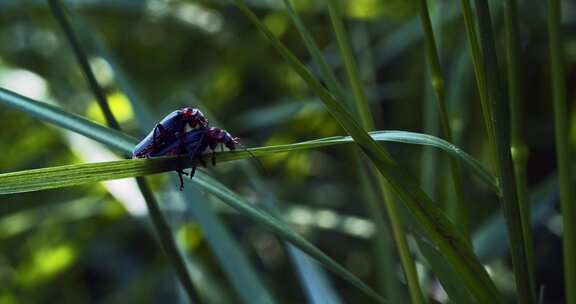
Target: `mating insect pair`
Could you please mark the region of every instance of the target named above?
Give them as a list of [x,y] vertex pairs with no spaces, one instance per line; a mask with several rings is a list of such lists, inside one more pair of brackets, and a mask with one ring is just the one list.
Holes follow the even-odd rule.
[[[213,127],[208,127],[208,121],[200,110],[188,107],[184,107],[169,114],[157,124],[154,128],[141,142],[137,144],[133,150],[133,158],[143,158],[176,155],[189,155],[193,160],[198,159],[204,166],[205,164],[202,158],[202,153],[209,147],[212,151],[212,162],[215,166],[215,150],[220,143],[223,151],[225,145],[229,150],[234,150],[238,144],[238,139],[233,137],[227,131]],[[192,167],[190,174],[186,173],[181,169],[177,170],[180,180],[180,189],[183,190],[183,183],[182,174],[193,177],[197,167]],[[187,131],[187,125],[192,129]]]

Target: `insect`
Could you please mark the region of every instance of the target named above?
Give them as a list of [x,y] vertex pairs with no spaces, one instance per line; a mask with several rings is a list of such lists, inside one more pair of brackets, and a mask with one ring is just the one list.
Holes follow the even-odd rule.
[[[202,157],[203,152],[209,148],[212,150],[212,163],[214,167],[216,163],[215,152],[220,143],[223,152],[224,146],[230,150],[235,150],[236,146],[240,145],[237,138],[233,137],[226,131],[219,128],[211,127],[209,128],[196,128],[154,147],[154,149],[150,149],[145,155],[138,156],[134,155],[135,158],[154,157],[176,155],[187,155],[193,160],[197,160],[205,166],[205,163]],[[186,173],[182,169],[177,170],[180,180],[180,189],[183,190],[183,180],[182,175],[189,175],[192,179],[197,168],[193,166],[190,173]]]
[[184,135],[187,125],[193,129],[206,129],[208,126],[208,121],[199,109],[188,107],[184,107],[172,112],[162,119],[146,137],[136,145],[132,152],[135,159],[136,158],[143,158],[148,156],[164,144],[168,144],[178,137]]

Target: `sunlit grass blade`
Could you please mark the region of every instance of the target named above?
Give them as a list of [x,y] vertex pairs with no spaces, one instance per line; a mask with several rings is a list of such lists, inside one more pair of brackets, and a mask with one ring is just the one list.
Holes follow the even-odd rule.
[[[60,110],[56,107],[29,99],[2,89],[0,96],[0,103],[30,112],[38,118],[65,128],[69,128],[85,135],[89,135],[100,142],[107,143],[118,147],[118,143],[110,140],[116,138],[121,142],[120,149],[127,154],[136,143],[136,139],[130,137],[101,126],[96,133],[90,128],[86,128],[86,125],[97,125],[83,118]],[[182,164],[176,159],[155,159],[157,160],[137,161],[127,160],[114,163],[115,168],[123,175],[118,177],[128,177],[125,170],[133,170],[131,176],[142,174],[150,174],[154,172],[170,171]],[[398,132],[391,132],[391,136],[395,141],[404,142],[422,143],[432,145],[437,145],[460,156],[464,154],[451,144],[441,144],[441,140],[432,141],[430,136],[417,137],[414,133],[409,133],[405,136],[399,136]],[[330,145],[327,141],[331,140],[336,143],[351,142],[351,137],[334,137],[329,139],[323,139],[310,141],[306,143],[276,147],[276,152],[289,151],[301,146],[318,147]],[[249,157],[247,152],[219,153],[217,157],[221,161]],[[83,182],[91,182],[96,181],[93,175],[80,174],[73,178],[69,178],[66,182],[67,185],[79,184],[79,178],[84,178]],[[102,167],[92,167],[101,170],[100,174],[112,177],[106,165]],[[252,150],[255,155],[264,154],[274,149],[265,147],[260,150]],[[13,193],[10,186],[5,183],[6,179],[1,181],[0,186],[8,187],[3,189],[4,193]],[[68,171],[59,169],[62,178],[70,177],[70,171],[68,166]],[[384,137],[385,132],[377,132],[375,136]],[[136,173],[144,167],[148,167],[145,172]],[[21,179],[11,185],[16,186],[22,181]],[[37,179],[33,182],[43,183],[41,179]],[[45,189],[50,187],[41,186],[40,188]],[[43,182],[51,182],[45,178]],[[14,172],[10,178],[15,178]]]
[[[385,178],[372,166],[367,166],[371,175],[375,177],[378,182],[379,199],[384,204],[394,239],[395,244],[398,251],[403,271],[406,279],[411,300],[414,304],[424,303],[424,300],[417,274],[414,260],[410,252],[403,225],[403,222],[398,211],[397,200]],[[362,128],[369,131],[374,130],[374,121],[359,75],[358,67],[349,43],[345,27],[341,19],[339,10],[336,2],[332,0],[327,1],[329,14],[345,69],[348,80],[353,96],[355,113],[361,124]],[[375,207],[376,216],[381,216],[383,212]]]
[[340,124],[355,140],[390,184],[396,193],[434,243],[444,255],[451,266],[458,270],[462,277],[462,281],[479,301],[500,301],[501,297],[486,271],[473,254],[470,247],[462,235],[436,206],[434,202],[421,190],[416,180],[406,174],[405,170],[389,157],[388,153],[369,136],[355,121],[340,102],[339,102],[317,81],[313,77],[305,67],[273,34],[243,2],[239,0],[233,1],[246,16],[272,44],[299,75],[321,99],[329,111]]
[[195,184],[206,190],[246,216],[264,225],[275,233],[315,259],[339,276],[346,280],[376,300],[381,302],[385,302],[379,295],[363,282],[332,259],[299,235],[294,232],[284,223],[275,217],[259,208],[255,205],[245,201],[230,190],[224,187],[215,187],[212,178],[206,176],[201,180],[197,180]]
[[119,129],[119,125],[111,110],[104,92],[98,83],[89,63],[87,55],[79,41],[71,25],[66,16],[63,8],[59,0],[48,0],[49,7],[56,20],[57,20],[65,35],[66,39],[70,45],[89,86],[90,90],[98,104],[103,114],[108,125],[112,128],[117,130]]
[[86,119],[78,115],[67,112],[60,108],[44,102],[40,102],[18,94],[11,91],[0,88],[0,104],[16,109],[38,119],[64,128],[78,133],[102,143],[115,150],[126,154],[131,152],[136,140],[132,137],[123,133]]
[[499,131],[494,133],[495,137],[496,151],[494,150],[496,166],[502,191],[501,199],[502,207],[506,220],[511,241],[512,262],[514,270],[518,297],[521,303],[535,303],[535,292],[531,287],[530,281],[531,277],[526,243],[525,230],[530,228],[523,227],[528,221],[522,219],[523,215],[517,199],[514,171],[510,150],[510,131],[508,103],[501,87],[501,83],[496,52],[495,43],[489,6],[487,0],[476,0],[476,9],[478,13],[478,21],[482,53],[484,57],[484,69],[487,75],[491,76],[484,79],[486,83],[487,95],[490,101],[490,112],[493,129]]
[[[17,193],[74,186],[108,180],[142,176],[171,171],[181,167],[187,167],[191,166],[190,160],[183,160],[176,157],[165,157],[145,160],[123,160],[98,163],[70,165],[29,170],[0,174],[0,194]],[[371,133],[375,140],[435,146],[460,157],[478,177],[495,187],[493,183],[494,179],[479,163],[470,156],[460,150],[433,136],[401,131],[378,131]],[[216,153],[217,162],[223,162],[248,158],[253,156],[262,157],[276,153],[280,153],[324,147],[339,144],[352,143],[353,139],[348,136],[340,136],[314,140],[300,143],[252,148],[247,151],[221,152]]]
[[[113,166],[119,178],[130,177],[125,174],[131,171],[133,177],[147,175],[156,172],[171,171],[184,165],[181,160],[173,158],[171,159],[161,159],[137,161],[133,160],[124,160],[112,162],[87,165],[91,168],[81,168],[79,174],[73,175],[71,166],[65,166],[53,168],[54,179],[46,177],[48,168],[33,170],[32,178],[27,171],[20,177],[10,174],[8,178],[16,178],[12,184],[6,184],[0,179],[0,186],[9,193],[16,193],[8,189],[14,189],[23,179],[38,186],[42,183],[40,175],[44,176],[44,181],[48,183],[37,189],[54,189],[54,180],[61,180],[61,185],[71,186],[80,182],[95,182],[105,176],[113,177],[110,171]],[[95,132],[89,128],[93,123],[86,119],[60,110],[56,107],[32,100],[11,92],[3,90],[7,94],[0,94],[0,103],[19,109],[31,110],[41,120],[45,119],[49,122],[61,127],[76,130],[81,134],[85,132],[105,144],[109,142],[105,135],[117,136],[118,132],[102,126]],[[348,273],[343,278],[352,282],[355,286],[359,287],[369,295],[380,301],[380,296],[369,288],[352,274]],[[137,140],[123,134],[119,150],[129,154]],[[326,260],[327,256],[323,255],[321,262],[329,263],[327,267],[342,276],[345,269],[341,266],[337,269],[332,268],[335,262]],[[239,155],[246,158],[251,156],[246,152],[223,152],[232,157],[228,160],[237,159]],[[207,176],[199,171],[193,180],[196,184],[204,180],[205,187]],[[215,180],[211,180],[210,190],[226,188]],[[303,251],[316,258],[319,252],[318,248],[311,254],[307,248],[302,248],[297,244],[293,244]],[[142,164],[149,168],[136,174],[142,168],[138,169]],[[44,108],[49,109],[47,113],[41,110]],[[9,102],[4,101],[7,96]],[[21,186],[18,191],[22,190]],[[144,164],[150,162],[148,165]]]
[[576,205],[574,199],[574,180],[571,175],[571,159],[569,141],[567,117],[566,93],[564,69],[564,62],[563,47],[561,37],[561,1],[557,0],[550,0],[548,7],[548,31],[550,47],[550,61],[554,115],[556,150],[557,164],[560,187],[560,198],[562,214],[563,230],[564,275],[566,296],[566,303],[572,304],[576,303]]
[[[386,206],[396,245],[398,249],[405,274],[413,296],[417,300],[421,299],[421,294],[413,261],[409,251],[403,230],[391,192],[379,173],[372,167],[366,165],[366,159],[362,159],[360,154],[356,149],[354,156],[357,166],[357,173],[364,186],[368,187],[369,175],[376,176],[379,181],[379,191],[378,196],[365,194],[365,200],[371,216],[379,228],[376,232],[375,239],[378,263],[382,272],[380,276],[390,280],[396,280],[395,274],[381,267],[386,263],[385,259],[393,260],[390,250],[386,250],[387,235],[383,235],[387,225],[384,215],[383,202]],[[374,130],[373,120],[362,88],[359,84],[357,68],[352,56],[351,51],[345,41],[345,33],[334,6],[334,2],[328,1],[329,12],[340,50],[344,60],[345,68],[351,82],[356,112],[367,129]],[[335,75],[324,58],[320,50],[298,15],[288,0],[283,1],[290,17],[293,21],[315,63],[319,68],[321,74],[331,92],[339,99],[348,101],[348,96],[337,80]],[[389,291],[390,294],[398,290]]]
[[[239,297],[245,303],[252,303],[256,298],[262,303],[273,303],[274,301],[269,291],[262,283],[255,269],[231,234],[217,215],[201,194],[195,188],[186,188],[181,194],[193,216],[201,228],[204,239],[218,261],[220,266]],[[154,121],[150,110],[115,59],[107,50],[104,43],[100,40],[92,27],[81,19],[73,19],[77,27],[81,24],[79,32],[83,35],[83,42],[92,47],[93,51],[105,59],[114,71],[114,77],[120,90],[124,92],[130,102],[140,129],[144,134],[154,127]],[[178,183],[178,177],[171,174],[171,183],[167,188],[175,191]]]
[[[245,202],[238,196],[201,172],[197,172],[197,176],[192,181],[210,193],[219,197],[245,215],[265,225],[300,249],[316,259],[340,276],[362,290],[375,299],[382,300],[376,293],[352,274],[305,240],[292,231],[283,223],[269,214]],[[85,165],[79,170],[73,166],[66,166],[26,171],[26,174],[21,174],[12,182],[4,183],[4,180],[0,177],[1,188],[0,193],[6,194],[6,187],[16,190],[16,185],[25,181],[34,183],[43,180],[61,181],[68,180],[72,183],[80,178],[80,182],[94,179],[95,174],[122,174],[121,172],[131,172],[129,164],[152,162],[149,173],[158,170],[163,171],[168,168],[174,169],[183,163],[175,158],[167,162],[163,159],[144,161],[119,161]],[[2,175],[8,178],[14,178],[14,175]]]
[[[331,283],[330,279],[325,272],[326,270],[312,260],[309,256],[286,241],[283,241],[285,251],[290,258],[297,274],[302,287],[309,303],[314,304],[322,304],[328,302],[337,304],[342,303],[339,293]],[[283,221],[280,210],[281,206],[274,192],[267,185],[267,181],[259,175],[266,172],[260,172],[253,166],[257,164],[262,165],[258,162],[241,162],[240,165],[241,174],[245,174],[254,189],[262,199],[259,201],[263,207],[274,216]],[[211,123],[220,126],[225,126],[225,124],[213,118],[216,115],[204,110],[204,114],[211,118]],[[202,109],[208,108],[200,101],[195,102]]]
[[[0,88],[0,104],[19,110],[41,120],[83,135],[124,153],[130,153],[138,139],[106,127],[80,116],[65,111],[55,106],[34,100],[10,91]],[[482,166],[480,162],[459,148],[446,141],[430,135],[404,131],[377,131],[369,133],[376,141],[384,141],[431,146],[438,148],[460,159],[475,175],[489,186],[498,194],[499,188],[494,177]],[[255,148],[249,150],[257,156],[264,156],[270,153],[287,152],[302,149],[307,149],[354,142],[350,136],[336,136],[290,144]],[[240,151],[232,153],[228,152],[218,153],[218,161],[226,161],[247,158],[250,154]]]
[[[167,256],[172,263],[178,278],[190,301],[194,303],[202,303],[199,291],[193,280],[182,253],[178,247],[169,225],[159,207],[156,199],[149,186],[144,178],[137,178],[136,182],[143,196],[155,229],[159,240]],[[71,47],[83,74],[100,108],[104,115],[107,125],[113,129],[120,131],[120,126],[112,112],[105,93],[98,83],[90,65],[88,60],[88,56],[81,45],[73,28],[69,21],[59,0],[47,0],[51,11],[63,30],[67,40]]]

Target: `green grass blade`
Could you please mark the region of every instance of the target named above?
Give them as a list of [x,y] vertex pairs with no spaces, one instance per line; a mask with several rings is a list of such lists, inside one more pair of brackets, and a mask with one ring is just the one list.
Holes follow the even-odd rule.
[[[223,223],[198,191],[193,188],[187,188],[181,193],[195,219],[201,227],[206,243],[218,261],[220,266],[241,300],[245,303],[254,303],[256,298],[261,303],[274,303],[273,298],[260,280],[255,270],[241,248],[231,235]],[[114,72],[114,76],[118,86],[126,95],[130,102],[140,129],[144,133],[148,132],[155,124],[150,111],[119,65],[100,40],[90,25],[81,19],[73,19],[76,26],[81,25],[79,32],[84,35],[82,41],[91,47],[94,52],[106,60]],[[172,173],[169,187],[175,191],[179,179]]]
[[[404,230],[402,220],[398,211],[397,201],[384,177],[373,167],[370,167],[369,172],[378,179],[381,198],[385,206],[397,249],[399,254],[401,263],[406,279],[410,296],[413,303],[424,303],[423,294],[421,290],[416,269],[415,264],[409,249]],[[369,130],[374,130],[374,121],[364,91],[359,75],[357,64],[353,56],[348,40],[346,31],[336,4],[333,0],[327,0],[329,13],[340,51],[344,61],[344,65],[348,79],[354,98],[355,111],[364,129]],[[378,214],[383,214],[380,210]]]
[[[440,62],[431,21],[428,9],[427,0],[420,0],[420,18],[425,35],[426,53],[428,61],[432,87],[435,93],[439,111],[440,121],[444,137],[449,141],[453,143],[453,130],[450,121],[445,95],[445,91],[444,78],[440,66]],[[466,211],[462,180],[459,163],[454,158],[449,158],[449,163],[451,171],[451,177],[456,197],[449,209],[453,211],[452,217],[456,225],[461,229],[464,235],[468,240],[470,237],[468,223],[468,217]]]
[[378,294],[351,273],[306,240],[293,231],[284,223],[269,213],[244,200],[225,187],[215,187],[212,177],[204,175],[202,179],[197,179],[195,184],[221,199],[231,207],[242,213],[244,215],[264,225],[275,233],[315,259],[339,276],[346,280],[376,300],[381,302],[385,302]]
[[506,31],[507,59],[507,73],[508,93],[510,101],[510,136],[511,154],[514,167],[517,194],[525,240],[525,248],[527,256],[530,277],[529,280],[532,290],[537,290],[535,281],[534,266],[534,253],[532,232],[530,222],[530,208],[528,200],[527,170],[528,148],[524,139],[523,132],[522,115],[523,111],[521,87],[520,44],[520,31],[519,26],[517,0],[506,0],[504,7]]
[[[175,157],[163,157],[161,158],[134,160],[123,160],[95,163],[70,165],[29,170],[0,174],[0,194],[17,193],[82,185],[88,183],[100,182],[108,180],[142,176],[171,171],[183,166],[188,167],[192,165],[189,161],[179,159]],[[470,156],[442,140],[429,135],[400,131],[379,131],[370,133],[376,141],[386,141],[435,146],[462,158],[478,176],[489,182],[494,180],[479,163]],[[252,148],[247,151],[221,152],[216,153],[217,162],[223,162],[248,158],[252,156],[263,157],[271,154],[324,147],[339,144],[352,143],[353,139],[348,136],[341,136],[314,140],[300,143]]]
[[510,130],[508,105],[501,86],[493,31],[489,8],[487,0],[476,0],[482,51],[484,58],[484,66],[486,74],[491,76],[485,79],[491,106],[491,122],[495,131],[496,157],[496,165],[502,189],[501,201],[504,214],[507,222],[511,245],[512,260],[516,281],[517,292],[521,303],[535,303],[535,291],[531,289],[530,278],[525,238],[524,233],[525,229],[517,197],[513,166],[510,151]]
[[102,111],[108,125],[114,129],[119,129],[119,125],[112,112],[105,96],[104,92],[99,85],[89,63],[86,53],[77,38],[71,25],[66,16],[62,6],[59,0],[47,0],[51,11],[57,21],[64,32],[66,38],[70,45],[85,77],[90,87],[91,91],[99,105],[99,107]]
[[359,75],[358,68],[348,41],[347,34],[335,1],[333,0],[326,0],[328,7],[330,17],[344,64],[354,99],[356,111],[362,125],[366,130],[374,130],[374,120],[371,113],[364,90],[361,83]]
[[[322,304],[327,302],[337,304],[343,303],[337,291],[332,285],[330,280],[326,274],[324,269],[317,263],[312,261],[309,256],[286,241],[283,241],[284,247],[294,266],[300,282],[309,303],[314,304]],[[279,207],[279,203],[275,195],[266,184],[254,166],[254,162],[243,162],[239,165],[241,170],[246,176],[254,189],[262,199],[262,206],[280,220],[283,220]],[[226,125],[212,118],[211,123],[221,126]],[[195,103],[201,108],[205,108],[200,100]],[[204,114],[210,117],[215,117],[211,113],[204,110]]]
[[[142,176],[157,173],[169,171],[182,167],[183,162],[175,158],[161,158],[148,160],[124,160],[102,163],[65,166],[24,171],[17,173],[2,174],[0,178],[0,194],[23,192],[22,181],[26,180],[29,185],[39,190],[78,185],[111,179]],[[60,110],[56,107],[29,99],[5,90],[0,90],[0,103],[28,112],[35,113],[34,116],[64,128],[69,128],[82,134],[87,133],[94,139],[106,144],[113,145],[125,153],[130,153],[137,140],[124,134],[94,123],[82,117]],[[380,300],[379,296],[353,275],[349,273],[342,277],[347,280],[352,280],[354,285],[365,291],[370,295]],[[219,153],[219,159],[228,160],[251,157],[248,152]],[[327,256],[323,255],[324,261],[332,271],[340,275],[345,271],[341,266],[337,269],[330,268],[335,262],[329,262],[325,260]],[[197,183],[204,181],[205,188],[207,176],[199,172],[193,181]],[[226,188],[216,181],[211,179],[209,189],[221,189]],[[316,249],[312,254],[306,248],[302,248],[297,244],[293,244],[303,251],[316,258],[320,251]],[[108,137],[113,137],[124,140],[114,144]],[[323,146],[328,144],[320,142],[313,142],[312,146]],[[90,126],[100,126],[97,132],[93,132]],[[280,147],[279,151],[286,152],[288,147]]]
[[[378,227],[377,231],[374,238],[376,251],[377,263],[380,269],[379,274],[382,282],[384,278],[391,281],[397,281],[396,274],[387,269],[383,269],[384,265],[389,264],[393,264],[394,257],[392,255],[393,250],[385,250],[389,247],[387,244],[387,235],[385,235],[387,224],[384,215],[384,211],[381,205],[380,201],[386,201],[382,196],[378,198],[365,194],[365,201],[369,210],[370,215]],[[318,66],[322,76],[331,92],[333,92],[340,100],[348,100],[348,96],[341,86],[332,70],[324,58],[319,48],[288,0],[283,1],[290,17],[293,21],[316,65]],[[355,149],[354,158],[358,165],[356,168],[362,184],[366,188],[370,187],[368,175],[373,174],[375,170],[371,168],[366,171],[366,160],[361,158],[359,151]],[[386,295],[396,293],[398,289],[392,290],[389,289]],[[385,287],[390,286],[394,282],[389,282]],[[388,288],[382,288],[383,291]],[[414,276],[407,276],[411,278]]]
[[67,112],[58,107],[42,102],[37,101],[10,91],[0,88],[0,104],[16,109],[38,119],[64,128],[100,142],[117,151],[126,154],[130,153],[135,141],[134,138],[123,133],[86,119],[78,115]]
[[[0,103],[22,110],[40,119],[88,136],[103,143],[111,145],[124,152],[128,153],[136,142],[136,139],[91,122],[81,117],[60,110],[56,107],[29,99],[5,90],[0,90]],[[91,164],[74,166],[96,166],[89,170],[71,177],[70,167],[58,169],[61,178],[67,178],[66,185],[75,185],[102,180],[101,176],[96,176],[92,170],[96,169],[101,170],[100,175],[118,178],[144,175],[172,170],[182,164],[177,159],[157,159],[138,161],[127,160],[105,165]],[[387,139],[392,141],[436,146],[456,155],[462,156],[466,154],[456,147],[442,140],[432,136],[415,133],[396,131],[376,132],[372,135],[378,140]],[[272,147],[265,147],[251,151],[258,156],[273,152],[285,152],[301,148],[319,147],[353,141],[350,137],[343,136],[309,141],[302,143]],[[11,186],[6,183],[6,177],[17,178],[15,173],[10,173],[0,178],[0,186],[4,187],[1,192],[6,193],[14,193],[12,186],[16,186],[21,183],[22,179],[14,182]],[[493,179],[481,166],[470,156],[463,157],[465,164],[469,164],[478,172],[485,172],[485,179],[495,185]],[[249,157],[247,152],[232,152],[218,153],[218,159],[222,161]],[[49,183],[52,178],[43,178],[32,180],[25,178],[28,182],[36,183],[36,189],[45,189],[54,187],[40,184]],[[110,175],[110,166],[114,167],[118,172]],[[98,132],[94,132],[93,125]],[[88,169],[80,167],[80,170]],[[464,254],[467,250],[464,246]],[[115,138],[119,141],[110,140]]]
[[462,0],[461,3],[470,49],[472,53],[472,58],[478,94],[480,99],[482,116],[487,135],[490,151],[495,151],[495,138],[493,126],[490,117],[490,109],[487,90],[486,79],[486,74],[477,34],[476,31],[475,19],[471,7],[470,0]]
[[486,271],[473,254],[470,245],[451,223],[435,205],[433,201],[421,190],[416,180],[406,174],[405,170],[389,157],[386,151],[371,138],[355,121],[340,102],[339,102],[317,81],[313,77],[300,61],[287,49],[243,2],[239,0],[233,1],[246,16],[266,37],[283,57],[309,86],[321,99],[331,114],[340,124],[355,140],[390,184],[396,193],[401,199],[435,244],[444,255],[451,266],[458,270],[462,277],[463,282],[480,301],[499,301],[501,297]]
[[[64,111],[58,107],[31,99],[7,90],[0,88],[0,104],[19,110],[41,120],[83,135],[115,149],[126,154],[130,153],[136,143],[137,139],[126,134],[103,126],[78,115]],[[495,178],[474,158],[459,148],[446,141],[430,135],[404,131],[375,131],[370,134],[376,141],[386,141],[436,147],[460,159],[476,176],[487,184],[497,193],[499,192]],[[354,142],[350,136],[336,136],[298,143],[249,149],[257,156],[263,156],[272,153],[286,152],[303,149],[308,149]],[[250,157],[246,152],[238,151],[233,153],[228,152],[218,153],[218,161],[226,161]]]
[[341,85],[338,81],[331,68],[324,59],[322,53],[314,41],[311,34],[308,31],[300,18],[294,9],[289,0],[283,0],[285,6],[287,10],[288,15],[292,20],[301,36],[306,47],[312,57],[313,62],[319,69],[323,79],[326,83],[331,92],[333,92],[341,99],[346,99],[347,95]]
[[[177,245],[171,230],[160,209],[157,201],[144,178],[137,178],[136,180],[139,188],[143,195],[156,232],[164,250],[174,267],[178,278],[192,303],[202,303],[198,290],[193,281],[183,256]],[[98,83],[88,61],[88,57],[82,46],[79,42],[75,33],[65,14],[62,6],[58,0],[48,0],[50,9],[62,28],[68,41],[72,48],[75,56],[98,104],[105,117],[108,126],[120,132],[120,126],[110,109],[108,101],[104,92]]]
[[561,4],[559,0],[550,0],[548,10],[548,31],[550,47],[550,62],[552,82],[552,93],[554,113],[556,149],[558,171],[560,187],[560,198],[562,214],[563,230],[564,275],[566,295],[566,303],[572,304],[576,303],[576,254],[576,205],[574,199],[574,182],[571,175],[571,166],[567,116],[566,94],[564,68],[564,57],[562,49],[561,30]]
[[417,238],[418,246],[422,254],[428,263],[428,265],[432,270],[442,285],[442,286],[448,295],[451,303],[475,303],[475,301],[471,294],[464,288],[460,287],[458,274],[451,268],[449,266],[438,251],[426,241]]

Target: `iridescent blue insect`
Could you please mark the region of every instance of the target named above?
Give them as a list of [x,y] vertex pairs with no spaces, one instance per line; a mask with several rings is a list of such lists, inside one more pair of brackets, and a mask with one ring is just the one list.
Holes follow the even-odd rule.
[[[226,131],[219,128],[212,127],[208,128],[199,128],[191,130],[166,142],[156,146],[144,155],[133,157],[140,158],[155,157],[177,155],[187,155],[193,160],[197,160],[205,166],[202,156],[203,152],[209,148],[212,150],[212,164],[215,165],[215,151],[220,143],[223,152],[224,146],[231,150],[235,150],[237,145],[239,145],[238,139],[233,137]],[[177,170],[180,180],[180,189],[183,189],[183,183],[182,174],[187,175],[194,176],[196,169],[194,165],[189,174],[180,169]]]
[[144,158],[149,156],[156,151],[162,146],[172,142],[180,136],[183,136],[186,130],[186,125],[193,129],[206,129],[208,126],[208,121],[199,109],[188,107],[184,107],[172,112],[162,119],[146,137],[137,144],[133,150],[133,158]]

